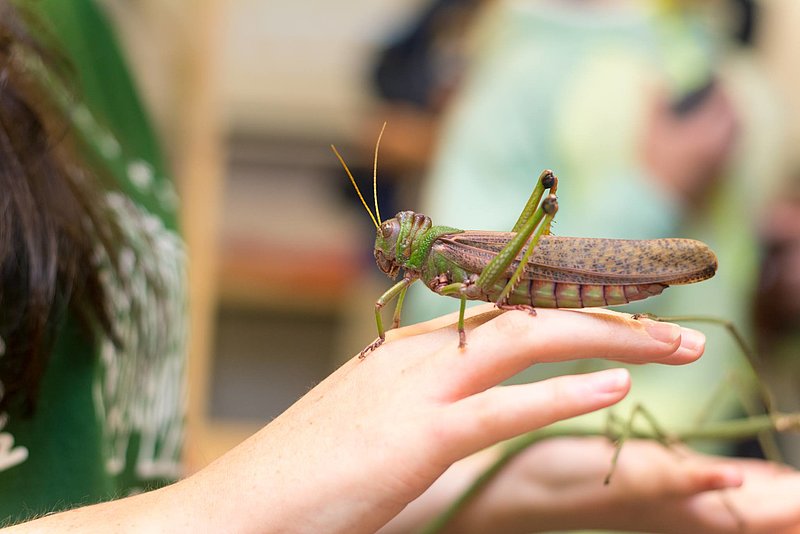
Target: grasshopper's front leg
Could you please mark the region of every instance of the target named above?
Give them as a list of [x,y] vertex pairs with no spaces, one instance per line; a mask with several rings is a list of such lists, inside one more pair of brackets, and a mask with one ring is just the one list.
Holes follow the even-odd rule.
[[378,338],[360,352],[359,359],[364,359],[368,353],[378,348],[385,340],[385,332],[381,312],[384,306],[399,296],[398,303],[393,318],[392,328],[399,326],[401,309],[405,294],[408,288],[417,279],[409,276],[406,276],[394,285],[377,299],[375,303],[375,316],[378,333]]

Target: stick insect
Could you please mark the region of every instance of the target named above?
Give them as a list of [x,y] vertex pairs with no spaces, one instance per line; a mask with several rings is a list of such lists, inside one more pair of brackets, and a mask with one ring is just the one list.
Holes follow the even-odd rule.
[[648,240],[634,240],[562,237],[551,235],[551,224],[558,209],[556,194],[559,179],[550,169],[542,172],[521,214],[510,232],[471,231],[433,225],[429,216],[411,211],[402,211],[392,218],[381,222],[376,192],[378,149],[383,129],[376,145],[373,175],[374,215],[368,206],[343,158],[332,144],[332,149],[342,165],[377,230],[374,253],[378,268],[394,280],[403,269],[403,277],[376,300],[375,311],[378,338],[360,352],[361,359],[385,342],[385,331],[380,310],[397,298],[391,329],[399,326],[403,302],[408,286],[420,279],[435,293],[460,299],[458,323],[459,348],[467,346],[464,322],[466,300],[482,300],[495,303],[498,308],[525,310],[535,315],[535,308],[576,308],[618,305],[658,295],[668,286],[698,282],[712,277],[716,273],[717,259],[708,246],[696,240],[671,238]]

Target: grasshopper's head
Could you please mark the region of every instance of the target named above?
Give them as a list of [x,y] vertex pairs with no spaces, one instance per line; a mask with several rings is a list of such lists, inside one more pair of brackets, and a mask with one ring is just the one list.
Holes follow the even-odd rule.
[[398,213],[395,217],[382,222],[378,228],[376,236],[374,254],[378,267],[391,278],[396,278],[401,268],[405,266],[412,253],[416,238],[432,226],[430,218],[424,215],[410,211],[404,211]]
[[377,189],[377,167],[378,149],[383,132],[383,127],[376,143],[373,176],[373,195],[375,203],[375,213],[373,214],[366,202],[352,174],[341,156],[333,145],[330,146],[346,172],[364,207],[370,216],[377,230],[374,254],[377,264],[382,271],[392,278],[396,278],[401,268],[411,269],[409,262],[416,243],[417,238],[430,228],[432,224],[429,217],[409,211],[400,212],[393,218],[382,222],[378,208]]

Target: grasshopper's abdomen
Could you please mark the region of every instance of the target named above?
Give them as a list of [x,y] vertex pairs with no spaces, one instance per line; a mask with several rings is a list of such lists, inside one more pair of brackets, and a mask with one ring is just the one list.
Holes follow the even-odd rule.
[[[627,285],[602,285],[569,283],[530,279],[523,279],[510,295],[509,304],[524,304],[536,307],[551,308],[576,308],[620,305],[658,295],[668,286],[663,284],[656,283]],[[498,290],[482,295],[482,300],[493,302],[498,298],[503,286]],[[509,279],[502,279],[501,284],[507,284]]]
[[[707,279],[714,275],[717,265],[716,257],[704,243],[685,239],[661,239],[645,241],[556,237],[547,235],[542,237],[513,289],[509,294],[507,303],[547,308],[574,308],[619,305],[659,295],[667,286],[691,283]],[[431,262],[421,277],[435,292],[451,283],[463,283],[462,293],[467,299],[497,302],[519,262],[513,261],[502,276],[488,287],[480,287],[476,282],[485,265],[492,260],[513,234],[508,233],[468,231],[439,239],[432,249]],[[430,272],[439,273],[431,277]]]

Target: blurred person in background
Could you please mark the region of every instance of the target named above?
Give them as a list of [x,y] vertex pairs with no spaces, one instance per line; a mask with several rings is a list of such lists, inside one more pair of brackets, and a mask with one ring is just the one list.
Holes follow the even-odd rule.
[[[659,297],[624,307],[624,311],[672,315],[708,315],[725,318],[747,330],[758,265],[757,217],[779,180],[780,121],[769,89],[746,58],[713,23],[725,18],[729,4],[666,0],[618,1],[500,0],[491,4],[476,25],[467,72],[447,114],[419,208],[437,224],[480,230],[510,230],[541,169],[550,168],[560,177],[558,193],[561,208],[552,229],[556,235],[639,239],[689,236],[708,243],[717,254],[721,265],[715,278],[691,288],[671,288]],[[709,327],[709,346],[705,359],[680,376],[661,369],[633,369],[637,381],[630,399],[645,404],[666,426],[686,424],[730,370],[744,361],[741,352],[723,329]],[[455,301],[434,295],[424,287],[412,287],[403,312],[407,324],[452,310]],[[556,366],[523,373],[522,380],[565,372],[567,368]],[[716,408],[719,415],[739,410],[735,395],[730,395]]]
[[[754,313],[759,353],[765,358],[764,370],[775,397],[778,410],[791,411],[800,406],[800,310],[798,306],[800,299],[800,229],[800,153],[793,149],[786,153],[786,181],[760,223],[760,235],[762,242],[761,275],[754,305]],[[790,120],[788,126],[789,146],[796,146],[800,138],[800,72],[797,68],[795,52],[800,44],[800,34],[796,31],[800,8],[800,3],[780,0],[776,2],[758,3],[765,31],[759,33],[759,49],[769,77],[776,85],[783,112]],[[800,465],[800,439],[795,435],[779,435],[778,440],[787,459],[792,465]]]
[[[446,108],[452,94],[458,90],[465,66],[467,34],[484,0],[436,0],[425,6],[378,54],[372,80],[379,103],[373,114],[378,124],[385,122],[391,124],[392,135],[386,137],[387,143],[382,146],[383,154],[382,162],[418,172],[426,170],[434,152],[440,116]],[[367,131],[365,144],[371,149],[374,142],[374,125],[371,121]]]
[[[354,169],[354,176],[371,176],[375,134],[384,122],[390,126],[381,141],[379,167],[381,179],[376,186],[380,205],[385,213],[394,213],[399,209],[405,209],[417,199],[421,180],[424,176],[435,153],[441,120],[453,94],[457,93],[466,65],[468,35],[475,18],[479,16],[484,0],[434,0],[426,4],[393,34],[377,52],[370,68],[369,84],[375,96],[375,107],[364,122],[359,142],[363,163]],[[347,199],[351,198],[352,192],[348,184],[342,188]]]

